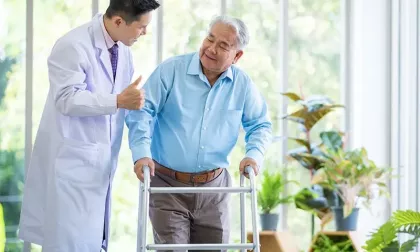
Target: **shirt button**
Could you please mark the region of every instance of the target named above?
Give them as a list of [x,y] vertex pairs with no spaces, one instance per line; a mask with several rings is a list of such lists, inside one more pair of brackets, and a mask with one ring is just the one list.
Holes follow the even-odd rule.
[[211,108],[206,108],[207,111],[211,110],[209,109]]
[[206,130],[206,127],[203,127],[203,130]]
[[199,165],[198,168],[201,168],[201,165]]
[[201,149],[204,149],[204,146],[201,146]]

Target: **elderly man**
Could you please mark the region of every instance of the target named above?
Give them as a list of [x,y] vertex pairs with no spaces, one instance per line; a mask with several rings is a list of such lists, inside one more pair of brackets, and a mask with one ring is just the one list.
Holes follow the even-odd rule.
[[[233,65],[240,59],[249,40],[247,28],[241,20],[229,17],[221,16],[212,21],[208,35],[204,40],[199,52],[171,58],[158,66],[145,85],[146,99],[144,108],[139,111],[130,111],[125,118],[129,129],[129,138],[135,172],[140,180],[144,180],[142,168],[145,164],[150,167],[152,176],[151,187],[183,187],[187,186],[226,187],[231,185],[231,178],[226,168],[229,166],[228,157],[236,143],[241,123],[246,133],[246,156],[240,163],[239,168],[242,173],[246,166],[252,166],[257,175],[262,164],[264,152],[271,141],[271,127],[266,103],[249,77],[241,70]],[[228,194],[152,194],[150,198],[150,216],[155,234],[155,243],[227,243],[229,239],[229,219]]]

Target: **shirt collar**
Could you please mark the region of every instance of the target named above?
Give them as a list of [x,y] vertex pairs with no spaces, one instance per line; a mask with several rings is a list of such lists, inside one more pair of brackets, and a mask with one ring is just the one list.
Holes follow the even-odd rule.
[[104,36],[105,42],[107,49],[109,49],[115,44],[116,44],[110,36],[105,27],[104,22],[104,16],[102,15],[100,19],[101,20],[100,25],[101,23],[102,31]]
[[[204,75],[202,71],[201,65],[199,57],[199,53],[198,52],[194,54],[189,65],[188,69],[187,74],[192,75]],[[221,79],[228,78],[231,80],[233,80],[232,67],[230,66],[226,71],[222,73],[222,74],[219,78]]]

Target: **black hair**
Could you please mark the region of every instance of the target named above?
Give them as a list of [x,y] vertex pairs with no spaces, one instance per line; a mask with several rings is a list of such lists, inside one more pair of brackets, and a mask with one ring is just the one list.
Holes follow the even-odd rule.
[[138,20],[142,15],[154,10],[158,8],[161,5],[155,0],[110,0],[109,8],[108,6],[105,14],[107,18],[111,18],[118,15],[124,19],[127,24],[131,24],[133,22]]

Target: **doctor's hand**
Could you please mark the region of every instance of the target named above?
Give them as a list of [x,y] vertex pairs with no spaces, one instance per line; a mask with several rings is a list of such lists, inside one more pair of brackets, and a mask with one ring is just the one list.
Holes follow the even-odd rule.
[[156,175],[154,174],[155,166],[153,161],[151,158],[145,157],[146,158],[142,158],[136,161],[134,168],[134,172],[136,173],[138,179],[143,182],[144,180],[143,166],[148,166],[150,170],[150,175],[152,176]]
[[255,176],[257,176],[259,171],[259,167],[257,163],[254,159],[247,157],[241,161],[239,166],[240,174],[244,174],[245,177],[249,178],[249,174],[245,172],[245,167],[250,166],[253,168]]
[[121,92],[123,93],[117,95],[117,108],[122,108],[130,110],[137,110],[141,109],[144,105],[145,101],[145,97],[144,90],[139,88],[139,85],[141,81],[142,77],[141,75],[140,77],[131,84],[125,89]]

